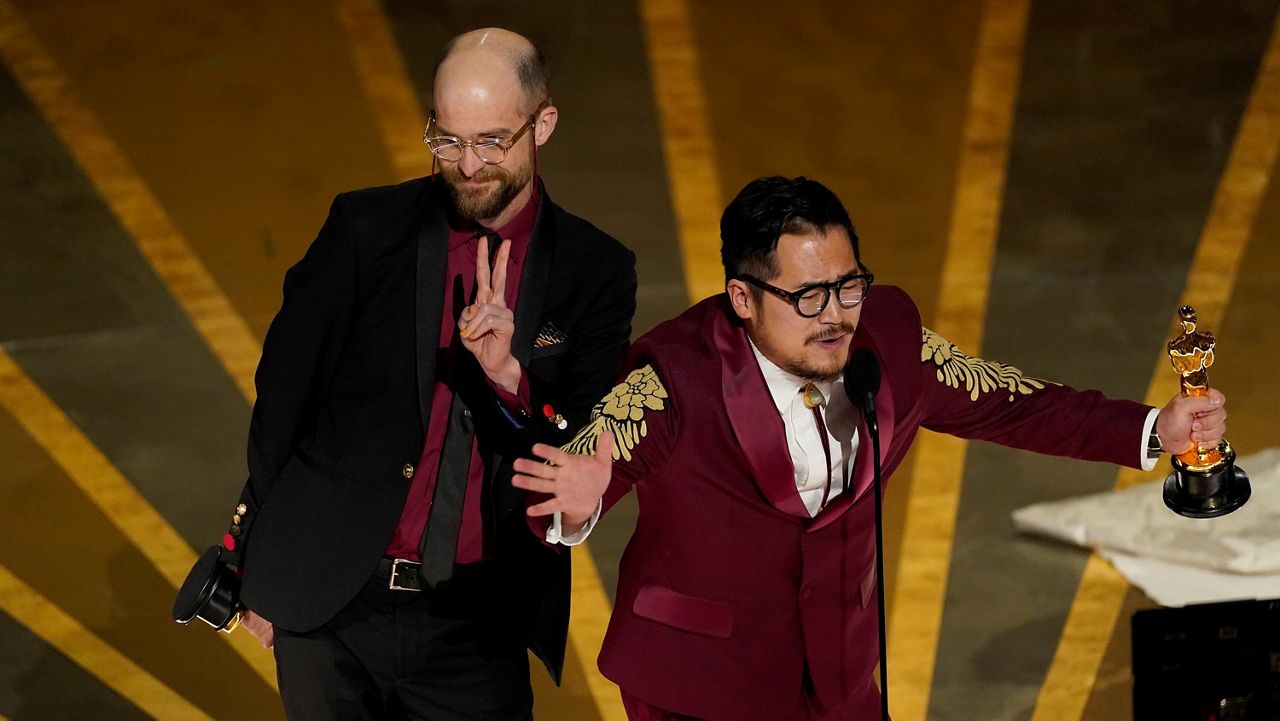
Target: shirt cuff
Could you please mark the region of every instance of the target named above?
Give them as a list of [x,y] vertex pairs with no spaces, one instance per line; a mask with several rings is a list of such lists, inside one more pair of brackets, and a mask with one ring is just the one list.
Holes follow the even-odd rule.
[[[527,372],[521,366],[521,375],[515,394],[510,393],[486,376],[487,380],[495,395],[501,407],[513,421],[517,418],[528,420],[531,413],[530,387]],[[516,425],[523,425],[523,422]]]
[[602,500],[598,500],[595,510],[580,530],[575,533],[566,535],[562,534],[561,516],[560,512],[555,512],[551,523],[546,534],[546,542],[550,544],[559,543],[566,546],[576,546],[586,541],[597,522],[602,512]]
[[1143,471],[1150,471],[1155,468],[1159,460],[1160,456],[1150,456],[1147,451],[1147,443],[1155,424],[1159,414],[1159,409],[1152,408],[1149,412],[1140,437],[1141,441],[1141,446],[1139,450],[1139,457],[1142,463],[1141,467]]

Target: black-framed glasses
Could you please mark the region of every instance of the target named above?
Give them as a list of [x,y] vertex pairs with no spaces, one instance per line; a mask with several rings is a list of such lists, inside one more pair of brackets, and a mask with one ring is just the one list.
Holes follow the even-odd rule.
[[841,308],[850,309],[863,302],[875,277],[870,273],[854,273],[827,284],[806,285],[795,291],[788,291],[746,274],[740,274],[738,278],[792,303],[797,313],[803,317],[812,318],[821,314],[827,306],[833,292]]
[[436,121],[434,110],[430,115],[427,127],[424,131],[423,140],[438,159],[448,162],[455,162],[461,160],[466,148],[470,147],[479,159],[486,164],[500,164],[506,159],[508,152],[535,123],[539,113],[551,104],[550,97],[540,103],[526,121],[509,139],[495,135],[481,136],[473,140],[464,140],[455,136],[433,134]]

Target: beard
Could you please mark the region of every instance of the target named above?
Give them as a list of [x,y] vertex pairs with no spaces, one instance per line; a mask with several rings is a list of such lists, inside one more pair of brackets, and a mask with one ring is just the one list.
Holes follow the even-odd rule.
[[474,222],[494,218],[503,212],[532,179],[532,163],[521,168],[503,169],[492,166],[486,166],[472,176],[472,180],[483,182],[497,181],[496,187],[466,187],[464,178],[456,163],[440,170],[448,188],[454,210],[463,219]]
[[[809,361],[801,355],[791,356],[779,353],[774,355],[781,360],[774,362],[782,369],[807,381],[818,382],[833,381],[841,376],[848,357],[847,346],[843,359],[837,359],[825,365]],[[843,335],[850,341],[857,327],[847,322],[842,322],[817,331],[806,338],[805,345]]]

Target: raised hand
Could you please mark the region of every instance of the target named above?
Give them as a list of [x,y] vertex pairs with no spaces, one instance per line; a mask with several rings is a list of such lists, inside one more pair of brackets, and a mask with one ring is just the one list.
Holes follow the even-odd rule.
[[579,529],[593,514],[610,481],[615,441],[612,433],[605,432],[598,437],[596,453],[590,456],[570,454],[558,448],[544,444],[535,444],[532,449],[535,456],[543,460],[519,459],[513,463],[516,474],[511,482],[515,487],[552,496],[552,498],[527,509],[529,516],[544,516],[560,512],[563,526],[568,529]]
[[514,314],[506,305],[505,291],[511,240],[503,240],[498,250],[492,273],[490,271],[488,243],[482,237],[478,245],[476,268],[476,293],[474,303],[463,310],[458,325],[460,337],[464,347],[474,355],[489,378],[500,387],[513,394],[517,391],[522,371],[518,361],[511,355],[511,343],[514,330]]
[[1207,396],[1176,396],[1158,413],[1156,428],[1165,451],[1178,455],[1198,446],[1206,448],[1215,447],[1224,435],[1226,426],[1225,396],[1215,389],[1210,389]]

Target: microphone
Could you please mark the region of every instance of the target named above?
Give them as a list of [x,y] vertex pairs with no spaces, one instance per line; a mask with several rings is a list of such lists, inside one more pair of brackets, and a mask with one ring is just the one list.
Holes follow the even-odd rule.
[[872,444],[874,513],[875,520],[876,579],[880,660],[881,721],[890,721],[888,702],[887,645],[883,560],[882,503],[880,448],[875,403],[875,396],[881,384],[881,370],[875,353],[866,347],[852,353],[846,364],[843,374],[845,391],[851,402],[863,410]]
[[846,393],[852,402],[864,411],[871,433],[878,437],[878,424],[876,419],[874,398],[879,389],[881,381],[881,373],[878,361],[873,351],[865,347],[854,352],[850,357],[843,372],[843,377]]

